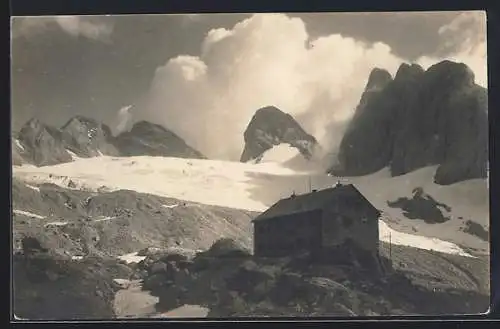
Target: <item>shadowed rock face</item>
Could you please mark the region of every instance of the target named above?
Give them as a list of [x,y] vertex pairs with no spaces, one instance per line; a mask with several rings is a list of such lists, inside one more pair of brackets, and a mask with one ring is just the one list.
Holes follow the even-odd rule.
[[185,143],[181,138],[169,130],[159,125],[144,121],[140,121],[133,126],[131,131],[120,134],[114,139],[114,144],[123,156],[138,156],[142,155],[159,156],[165,156],[185,158],[192,158],[203,159],[206,157]]
[[63,137],[64,133],[56,128],[43,124],[37,119],[31,119],[23,126],[18,135],[18,139],[24,150],[22,156],[27,162],[32,163],[38,166],[58,164],[59,163],[70,162],[72,159],[71,155],[67,152],[65,140],[71,139],[68,135]]
[[61,129],[68,136],[72,136],[66,142],[68,145],[70,150],[82,157],[92,157],[102,155],[100,154],[115,156],[119,154],[118,150],[110,143],[112,136],[111,131],[109,127],[92,119],[87,118],[80,116],[76,116],[68,121]]
[[391,83],[392,79],[386,70],[374,69],[371,74],[353,118],[340,144],[339,161],[341,171],[352,174],[363,175],[376,171],[384,167],[390,159],[392,151],[391,144],[386,142],[392,138],[392,132],[393,118],[392,114],[393,106],[388,98],[385,97],[387,85]]
[[[487,90],[475,84],[473,72],[464,64],[444,60],[424,71],[419,65],[402,64],[394,79],[381,78],[384,74],[378,69],[374,70],[348,129],[341,142],[339,153],[339,166],[331,171],[345,175],[366,175],[389,165],[393,176],[401,175],[429,165],[439,165],[435,177],[435,183],[446,185],[469,179],[486,177],[487,155]],[[383,81],[377,83],[372,80]]]
[[317,144],[316,139],[305,131],[295,120],[290,114],[285,113],[273,106],[269,106],[257,110],[244,133],[245,147],[240,159],[241,162],[257,159],[266,151],[277,145],[284,143],[296,148],[306,159],[310,159]]

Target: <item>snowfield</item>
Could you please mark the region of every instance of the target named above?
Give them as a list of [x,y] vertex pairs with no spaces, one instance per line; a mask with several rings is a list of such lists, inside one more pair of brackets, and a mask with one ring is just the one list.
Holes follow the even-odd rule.
[[[481,250],[489,248],[487,242],[482,243],[476,238],[460,231],[459,226],[468,218],[484,225],[488,223],[488,190],[485,180],[472,180],[447,186],[440,186],[433,183],[432,177],[435,171],[433,167],[424,168],[403,176],[391,177],[386,169],[374,174],[362,177],[340,178],[328,176],[305,167],[299,171],[287,168],[286,162],[280,163],[269,161],[285,155],[285,161],[292,152],[291,147],[286,146],[270,150],[270,157],[265,161],[258,164],[208,160],[142,156],[136,157],[115,157],[103,156],[92,158],[79,158],[72,162],[52,166],[38,167],[27,165],[13,167],[14,176],[29,184],[53,183],[66,188],[84,189],[92,191],[125,189],[204,204],[261,212],[280,199],[287,196],[293,191],[300,193],[307,192],[310,187],[319,189],[331,186],[340,179],[354,184],[375,206],[383,211],[387,219],[379,222],[380,240],[396,244],[469,256],[458,244]],[[422,187],[424,191],[453,209],[448,215],[453,219],[438,226],[405,218],[401,210],[387,206],[387,201],[392,201],[400,197],[410,196],[414,187]],[[123,256],[123,260],[134,262],[138,256],[132,254]],[[293,148],[294,157],[298,152]]]
[[13,211],[14,214],[19,215],[20,215],[32,218],[43,219],[46,217],[26,211],[15,209]]
[[[291,146],[287,144],[279,144],[264,152],[261,159],[260,159],[259,163],[283,163],[292,159],[295,157],[301,155],[297,148]],[[256,163],[256,160],[250,160],[249,163]]]
[[222,161],[139,156],[123,158],[102,156],[91,158],[78,158],[71,162],[52,166],[40,167],[26,165],[14,167],[13,171],[15,176],[28,182],[37,183],[52,183],[67,188],[70,179],[75,185],[74,189],[95,190],[102,188],[109,190],[126,189],[189,201],[255,211],[263,211],[268,207],[264,204],[251,199],[246,191],[251,182],[251,178],[248,174],[294,175],[296,172],[274,163],[265,163],[256,165]]

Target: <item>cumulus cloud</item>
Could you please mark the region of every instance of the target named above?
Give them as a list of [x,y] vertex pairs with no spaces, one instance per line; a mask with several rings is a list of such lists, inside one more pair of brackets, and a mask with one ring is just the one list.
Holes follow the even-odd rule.
[[35,35],[43,32],[55,26],[58,27],[67,33],[75,37],[80,36],[95,40],[103,41],[107,41],[113,30],[113,26],[109,21],[105,22],[96,20],[96,17],[76,16],[39,16],[35,17],[17,17],[13,19],[12,29],[13,37],[17,37],[23,35]]
[[303,21],[283,14],[257,14],[238,23],[231,29],[216,29],[209,31],[202,45],[200,56],[181,56],[171,59],[163,66],[157,69],[152,85],[147,115],[149,119],[165,125],[181,136],[190,144],[210,157],[235,160],[239,158],[243,147],[243,133],[252,116],[259,107],[273,105],[295,116],[305,129],[321,140],[328,123],[348,120],[356,106],[370,72],[375,67],[382,67],[394,74],[402,60],[394,55],[388,45],[381,43],[368,44],[337,34],[311,40]]
[[487,88],[487,51],[486,28],[486,16],[484,11],[472,11],[470,12],[463,12],[459,14],[450,22],[442,26],[438,31],[442,41],[442,47],[435,56],[423,56],[417,62],[426,68],[440,60],[440,58],[446,58],[454,61],[466,63],[475,73],[476,83]]
[[[164,66],[158,68],[152,82],[146,114],[147,119],[164,125],[182,137],[190,144],[212,158],[235,160],[239,158],[244,145],[243,133],[252,116],[259,107],[273,105],[293,115],[303,127],[329,149],[336,146],[340,140],[346,125],[359,101],[371,70],[375,67],[384,68],[394,75],[400,64],[408,61],[395,55],[387,44],[380,42],[366,43],[338,34],[311,39],[303,20],[282,14],[257,14],[239,22],[230,29],[220,28],[210,30],[202,43],[199,56],[179,56],[168,60]],[[437,56],[420,58],[416,61],[426,68],[446,58],[467,63],[476,74],[478,83],[486,85],[486,46],[484,29],[485,19],[476,13],[463,13],[436,31],[443,39],[443,48]]]

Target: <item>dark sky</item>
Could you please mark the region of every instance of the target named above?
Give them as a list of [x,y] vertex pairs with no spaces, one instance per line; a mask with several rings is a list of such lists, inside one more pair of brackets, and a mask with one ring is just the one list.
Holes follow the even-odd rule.
[[[12,18],[12,107],[13,129],[17,130],[28,119],[35,116],[47,123],[60,125],[76,114],[82,114],[108,123],[115,118],[117,110],[121,107],[139,102],[149,89],[157,68],[164,65],[169,59],[182,54],[199,56],[202,43],[209,30],[222,27],[229,29],[249,15],[224,14],[209,14],[205,15],[146,15],[83,17],[70,17],[58,21],[54,18],[26,17]],[[306,14],[292,14],[303,19],[310,38],[338,34],[371,43],[380,41],[390,46],[395,55],[410,61],[422,56],[434,56],[444,48],[443,39],[438,32],[441,27],[451,23],[459,14],[454,12],[436,13]]]

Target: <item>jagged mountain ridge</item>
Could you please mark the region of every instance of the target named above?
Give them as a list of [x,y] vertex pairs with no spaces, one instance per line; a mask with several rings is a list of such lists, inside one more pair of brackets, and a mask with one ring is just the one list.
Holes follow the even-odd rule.
[[244,133],[245,146],[240,159],[241,162],[247,162],[251,160],[258,160],[268,150],[275,146],[282,144],[288,144],[296,149],[307,159],[311,158],[315,148],[319,145],[315,137],[307,133],[296,121],[291,115],[282,111],[274,106],[267,106],[257,110],[248,125]]
[[402,64],[393,79],[387,71],[376,69],[372,71],[358,106],[340,145],[338,163],[331,171],[336,174],[358,176],[373,173],[389,165],[392,176],[402,175],[429,165],[439,165],[434,178],[436,183],[445,185],[469,179],[487,177],[486,169],[488,160],[487,141],[487,90],[474,82],[474,74],[465,64],[448,61],[442,61],[425,70],[417,64]]
[[115,156],[119,155],[120,151],[113,145],[113,137],[110,129],[107,125],[100,123],[95,120],[80,116],[74,116],[60,129],[68,135],[72,137],[67,143],[71,151],[82,157],[92,157],[102,155],[100,154]]
[[15,166],[26,163],[42,166],[71,162],[74,156],[85,158],[103,155],[114,156],[137,156],[141,155],[182,157],[189,158],[205,158],[201,153],[187,145],[181,138],[162,126],[144,121],[137,122],[131,130],[114,136],[108,126],[95,120],[78,115],[70,119],[59,129],[46,124],[35,118],[28,121],[15,136],[12,136],[12,161]]
[[169,130],[158,124],[154,124],[146,121],[140,121],[133,125],[130,131],[119,134],[114,140],[113,144],[119,149],[121,154],[125,156],[137,156],[141,155],[160,156],[170,156],[184,158],[193,158],[202,159],[206,158],[203,154],[187,145],[183,139]]

